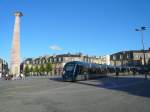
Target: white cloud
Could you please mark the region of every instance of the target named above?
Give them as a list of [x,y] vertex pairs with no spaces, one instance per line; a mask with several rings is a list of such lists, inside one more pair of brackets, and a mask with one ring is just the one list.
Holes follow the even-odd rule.
[[56,45],[51,45],[49,48],[52,50],[60,51],[63,50],[62,48]]

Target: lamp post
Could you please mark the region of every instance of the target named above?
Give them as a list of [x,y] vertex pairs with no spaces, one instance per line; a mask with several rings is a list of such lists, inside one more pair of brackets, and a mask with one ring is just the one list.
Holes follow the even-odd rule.
[[[134,30],[136,31],[140,31],[141,33],[141,38],[143,50],[143,53],[144,63],[142,64],[146,65],[145,55],[145,51],[144,40],[144,30],[146,30],[146,28],[147,27],[143,26],[137,29]],[[147,79],[147,74],[145,74],[145,78]]]

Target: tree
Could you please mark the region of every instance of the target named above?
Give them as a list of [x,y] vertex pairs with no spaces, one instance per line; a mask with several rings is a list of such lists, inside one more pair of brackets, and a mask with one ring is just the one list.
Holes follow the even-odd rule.
[[30,70],[31,76],[34,71],[32,66],[31,66]]
[[45,70],[47,73],[48,74],[51,70],[52,72],[52,64],[51,63],[47,63],[45,69]]
[[45,72],[44,64],[41,64],[40,67],[40,71],[39,69],[40,74],[44,72]]
[[26,76],[28,76],[30,72],[29,66],[27,65],[26,64],[24,72]]
[[39,73],[39,69],[38,66],[35,66],[34,70],[33,68],[34,73],[38,74]]

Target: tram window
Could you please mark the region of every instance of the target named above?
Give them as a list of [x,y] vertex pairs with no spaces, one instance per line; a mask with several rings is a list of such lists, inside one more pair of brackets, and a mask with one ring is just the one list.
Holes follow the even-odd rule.
[[74,67],[74,65],[68,65],[65,67],[66,71],[73,71]]
[[84,66],[78,66],[79,68],[78,67],[79,71],[79,74],[83,74],[83,70],[84,72],[83,67]]

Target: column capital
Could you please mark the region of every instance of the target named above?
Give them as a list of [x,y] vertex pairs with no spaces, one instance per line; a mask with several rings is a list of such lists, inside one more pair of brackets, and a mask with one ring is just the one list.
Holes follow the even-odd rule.
[[18,11],[14,13],[15,16],[19,16],[19,17],[23,16],[22,12]]

